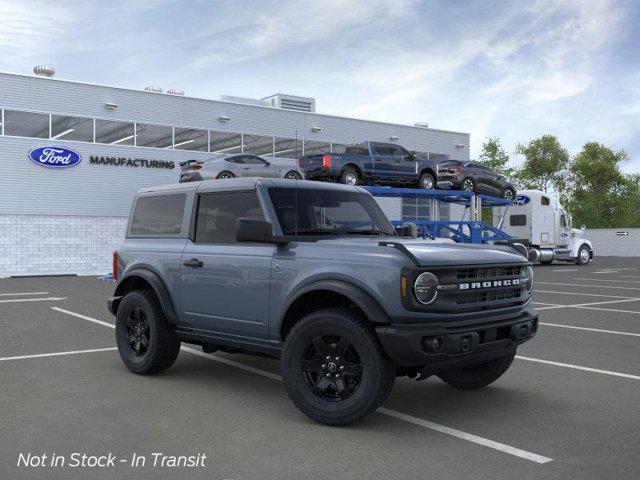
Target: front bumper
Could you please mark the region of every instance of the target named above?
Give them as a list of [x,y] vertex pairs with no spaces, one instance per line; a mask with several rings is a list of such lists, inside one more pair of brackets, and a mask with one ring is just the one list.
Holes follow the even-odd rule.
[[[427,324],[389,324],[376,327],[376,332],[388,356],[400,367],[422,367],[427,375],[472,365],[512,353],[518,346],[534,336],[538,328],[538,314],[531,310],[526,310],[519,316],[511,319],[449,328],[439,325],[435,326]],[[441,345],[440,349],[433,350],[433,339],[438,339],[437,343]]]

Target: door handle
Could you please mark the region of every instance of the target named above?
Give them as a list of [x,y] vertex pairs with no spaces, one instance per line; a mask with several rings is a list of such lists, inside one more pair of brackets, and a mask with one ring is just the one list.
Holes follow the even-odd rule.
[[252,167],[243,167],[242,170],[248,170]]
[[184,261],[183,264],[184,266],[194,268],[200,268],[203,266],[203,262],[200,260],[196,258],[192,258],[192,259]]

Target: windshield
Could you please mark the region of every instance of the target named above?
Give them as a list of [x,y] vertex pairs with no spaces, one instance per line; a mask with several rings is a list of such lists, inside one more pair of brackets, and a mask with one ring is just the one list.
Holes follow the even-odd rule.
[[270,188],[269,195],[274,207],[284,235],[300,236],[301,235],[395,235],[394,229],[378,205],[372,197],[365,193],[324,189]]

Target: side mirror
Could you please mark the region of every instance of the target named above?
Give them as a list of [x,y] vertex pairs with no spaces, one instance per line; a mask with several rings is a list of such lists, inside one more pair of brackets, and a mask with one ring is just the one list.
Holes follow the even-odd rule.
[[418,238],[418,228],[416,224],[412,222],[406,222],[401,226],[395,227],[396,232],[399,236],[413,238]]
[[263,220],[250,218],[238,218],[236,221],[236,240],[239,242],[255,242],[268,243],[273,242],[273,236],[272,225],[268,222]]
[[587,226],[586,228],[586,225],[583,224],[581,227],[581,230],[586,230]]

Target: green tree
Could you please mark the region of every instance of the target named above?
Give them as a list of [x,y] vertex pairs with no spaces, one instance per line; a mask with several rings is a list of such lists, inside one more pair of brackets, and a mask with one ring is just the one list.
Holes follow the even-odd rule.
[[575,224],[585,224],[594,228],[601,227],[614,227],[621,226],[626,221],[625,216],[629,215],[633,209],[628,199],[638,187],[638,181],[624,176],[620,170],[619,163],[628,159],[624,150],[615,151],[608,147],[597,142],[588,142],[573,159],[569,168],[571,188],[568,204],[574,218]]
[[503,147],[499,138],[497,137],[486,138],[482,146],[482,151],[479,157],[479,161],[496,172],[507,177],[511,177],[514,173],[514,168],[508,166],[510,158]]
[[624,177],[623,210],[620,222],[618,226],[632,228],[640,228],[640,174],[631,174]]
[[516,173],[516,180],[520,187],[540,189],[546,192],[553,188],[559,194],[565,189],[567,168],[569,163],[569,153],[559,142],[556,136],[550,135],[544,135],[539,138],[531,140],[526,144],[519,144],[516,149],[516,153],[524,156],[525,160],[522,166]]

